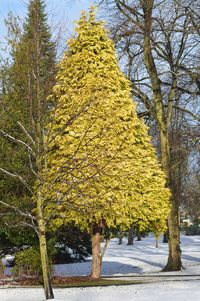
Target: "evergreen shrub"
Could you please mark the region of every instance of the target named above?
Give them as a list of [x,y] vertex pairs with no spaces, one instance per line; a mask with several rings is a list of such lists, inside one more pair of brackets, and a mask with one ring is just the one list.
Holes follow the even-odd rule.
[[40,277],[42,274],[42,268],[41,264],[40,253],[38,249],[34,248],[31,247],[17,253],[15,257],[15,266],[12,270],[12,271],[14,275],[19,277],[26,276],[31,276]]

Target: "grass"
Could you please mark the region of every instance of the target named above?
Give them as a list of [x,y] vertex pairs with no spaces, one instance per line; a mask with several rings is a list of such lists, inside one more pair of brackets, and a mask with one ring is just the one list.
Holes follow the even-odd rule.
[[139,284],[143,282],[139,280],[118,280],[114,279],[112,280],[101,278],[103,279],[95,280],[91,280],[91,279],[87,277],[83,277],[82,279],[70,282],[72,281],[69,281],[68,283],[66,277],[64,282],[63,280],[62,283],[53,283],[53,287],[65,288],[69,287],[89,287],[106,286],[115,286],[122,285]]
[[[98,280],[94,280],[87,276],[83,276],[81,277],[53,277],[52,282],[52,286],[55,288],[63,288],[84,287],[88,287],[109,286],[128,285],[135,284],[141,284],[144,282],[140,280],[138,280],[108,279],[106,279],[102,278]],[[0,281],[0,288],[6,286],[4,285],[11,287],[9,288],[22,287],[26,288],[37,287],[41,287],[40,283],[34,279],[28,278],[17,279],[11,278],[5,278],[7,279],[2,279],[2,281]]]

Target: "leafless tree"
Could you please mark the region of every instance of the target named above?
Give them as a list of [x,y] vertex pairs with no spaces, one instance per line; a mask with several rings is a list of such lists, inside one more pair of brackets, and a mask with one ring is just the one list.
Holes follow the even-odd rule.
[[177,135],[181,132],[174,129],[176,123],[173,121],[178,117],[180,122],[184,118],[187,122],[188,126],[197,127],[200,120],[199,115],[199,71],[197,63],[197,55],[199,52],[199,21],[196,6],[199,6],[198,1],[170,0],[166,1],[156,0],[105,0],[103,1],[96,1],[103,6],[109,21],[109,28],[118,50],[120,60],[125,72],[132,82],[132,92],[133,96],[138,102],[138,112],[140,116],[146,116],[150,118],[154,121],[159,133],[160,156],[162,167],[166,174],[168,180],[168,184],[171,188],[174,195],[171,200],[171,212],[168,218],[169,238],[169,255],[167,264],[164,270],[178,270],[182,268],[181,257],[181,252],[179,244],[179,231],[178,214],[179,202],[176,197],[174,171],[175,157],[175,153],[173,149],[172,141],[177,141]]

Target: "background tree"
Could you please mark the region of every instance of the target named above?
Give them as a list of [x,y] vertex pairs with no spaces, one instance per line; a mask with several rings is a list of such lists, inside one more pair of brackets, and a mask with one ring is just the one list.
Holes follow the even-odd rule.
[[[190,85],[187,74],[183,71],[189,64],[194,64],[194,60],[192,54],[199,50],[195,32],[191,28],[191,20],[183,7],[184,1],[152,1],[154,0],[143,1],[105,0],[105,9],[108,13],[110,20],[110,28],[121,58],[128,74],[132,82],[132,94],[139,104],[138,109],[139,116],[146,116],[153,120],[159,133],[159,147],[160,157],[163,169],[168,179],[168,184],[171,188],[173,192],[171,211],[168,219],[169,235],[169,255],[167,264],[164,270],[178,270],[182,268],[181,259],[181,252],[179,244],[179,231],[178,214],[180,199],[180,194],[177,198],[177,191],[174,190],[176,186],[174,176],[174,170],[175,166],[174,161],[178,153],[177,150],[175,156],[172,143],[175,132],[174,128],[175,124],[174,120],[180,112],[185,113],[184,117],[187,121],[187,125],[192,126],[188,119],[192,119],[194,123],[199,121],[198,115],[191,104],[191,95],[186,87]],[[192,7],[196,2],[191,0],[187,7]],[[176,170],[180,169],[181,163],[180,159]],[[192,99],[197,102],[197,97]],[[182,133],[179,129],[179,135]]]
[[147,227],[161,233],[165,226],[165,221],[168,210],[169,191],[165,186],[165,178],[156,159],[155,152],[147,133],[147,129],[143,122],[137,117],[131,96],[130,83],[120,71],[115,54],[113,43],[108,37],[102,23],[95,20],[93,8],[88,18],[84,13],[78,23],[77,35],[68,42],[69,48],[60,63],[53,97],[57,103],[53,121],[48,128],[49,133],[46,138],[48,143],[47,168],[44,172],[46,176],[43,188],[43,193],[47,200],[46,210],[48,219],[53,220],[55,225],[67,223],[72,221],[82,229],[92,230],[92,250],[93,254],[92,267],[92,278],[99,278],[101,274],[100,239],[102,227],[118,227],[125,228],[136,222],[141,230]]
[[[40,0],[31,0],[28,7],[28,15],[23,27],[23,32],[18,38],[11,41],[11,56],[12,60],[8,69],[8,73],[6,82],[4,77],[2,89],[2,105],[1,135],[2,155],[7,160],[1,161],[1,171],[3,171],[1,182],[5,190],[9,189],[10,192],[4,201],[0,204],[14,210],[17,213],[29,220],[29,222],[23,220],[22,223],[30,226],[34,228],[39,236],[41,257],[46,298],[52,298],[53,294],[51,286],[48,265],[46,238],[46,227],[43,214],[43,203],[40,191],[34,191],[33,186],[36,180],[42,182],[43,158],[45,150],[44,139],[44,128],[49,116],[52,106],[48,98],[54,82],[55,66],[55,45],[52,41],[49,27],[47,24],[44,1]],[[9,23],[11,31],[13,28],[13,22]],[[33,211],[33,207],[37,207],[35,216]],[[16,195],[16,187],[19,186],[18,193]],[[13,194],[13,204],[10,194]],[[31,200],[34,197],[36,204]],[[13,180],[5,177],[11,176]],[[37,225],[34,224],[37,219]]]
[[[3,173],[0,173],[0,183],[1,205],[0,203],[1,211],[1,227],[2,233],[6,234],[7,238],[12,241],[12,237],[16,243],[16,233],[18,232],[23,238],[24,243],[26,244],[24,235],[22,235],[23,232],[28,234],[28,230],[24,232],[23,228],[29,227],[30,232],[35,232],[35,219],[32,214],[30,214],[34,206],[33,202],[30,202],[31,193],[24,184],[23,179],[30,183],[32,178],[31,174],[27,170],[28,158],[26,149],[15,141],[7,138],[9,135],[21,139],[23,138],[23,134],[17,125],[17,121],[21,114],[19,109],[12,99],[13,95],[9,95],[8,88],[11,88],[13,83],[10,76],[11,68],[7,65],[2,66],[1,81],[2,85],[1,102],[1,111],[0,126],[1,130],[0,145],[1,149],[0,154],[0,161],[1,163],[0,168],[7,171],[7,174]],[[28,242],[30,242],[29,235],[27,235]],[[4,136],[8,135],[6,139]],[[18,229],[16,230],[16,225]]]

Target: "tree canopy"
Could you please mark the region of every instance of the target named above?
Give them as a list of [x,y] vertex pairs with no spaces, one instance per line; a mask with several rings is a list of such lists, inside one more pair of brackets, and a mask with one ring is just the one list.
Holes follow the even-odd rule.
[[49,202],[46,207],[47,215],[51,216],[54,209],[54,220],[58,225],[72,220],[82,228],[87,229],[93,224],[102,223],[109,227],[118,226],[127,227],[136,222],[143,229],[148,227],[158,232],[162,232],[165,228],[165,221],[169,211],[169,202],[170,192],[165,186],[165,177],[160,167],[145,124],[137,117],[134,103],[131,96],[131,90],[129,82],[120,70],[114,48],[113,42],[109,39],[108,34],[102,22],[96,21],[93,8],[88,17],[84,12],[77,25],[77,35],[69,41],[68,48],[58,67],[57,81],[54,90],[53,97],[57,103],[53,123],[49,124],[47,138],[49,151],[47,156],[46,183],[43,187],[43,193]]

